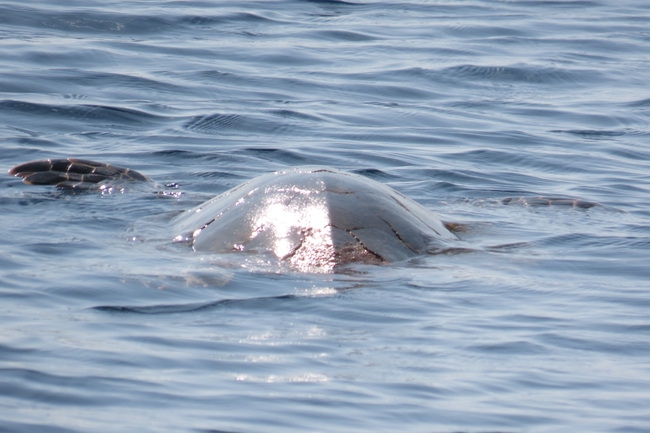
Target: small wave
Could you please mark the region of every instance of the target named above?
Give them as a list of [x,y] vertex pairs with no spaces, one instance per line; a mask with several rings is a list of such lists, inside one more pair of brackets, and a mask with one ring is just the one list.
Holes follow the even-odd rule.
[[468,347],[469,350],[480,352],[495,354],[511,355],[537,355],[545,353],[546,349],[542,345],[526,341],[511,341],[513,342],[508,342],[489,344],[480,344]]
[[650,107],[650,98],[645,98],[647,99],[643,99],[634,101],[628,103],[629,106],[634,107]]
[[352,172],[376,180],[386,182],[399,179],[399,176],[393,175],[379,169],[369,168],[364,169],[360,169],[352,170]]
[[272,297],[266,297],[243,299],[225,299],[216,301],[182,304],[171,304],[140,306],[113,306],[109,305],[92,307],[92,309],[105,312],[112,313],[142,314],[149,315],[190,313],[225,307],[253,308],[266,307],[271,303],[276,302],[282,302],[292,299],[301,298],[302,296],[288,294]]
[[588,76],[596,74],[596,71],[572,71],[555,68],[538,68],[527,66],[521,66],[517,67],[509,66],[489,66],[467,65],[461,65],[447,68],[442,71],[444,75],[454,78],[459,78],[482,81],[519,82],[546,84],[570,84],[588,81]]
[[644,237],[637,238],[629,236],[622,237],[609,235],[598,235],[582,233],[568,233],[566,234],[556,235],[537,240],[534,245],[555,248],[563,246],[582,250],[584,253],[586,250],[597,251],[601,251],[606,255],[610,256],[618,250],[625,251],[632,249],[647,250],[650,245],[650,241]]
[[104,12],[98,9],[67,11],[63,8],[59,9],[32,7],[23,6],[19,9],[0,8],[0,23],[5,23],[16,26],[40,28],[44,27],[61,32],[86,33],[111,33],[142,34],[155,33],[166,30],[172,27],[172,22],[156,15],[146,15],[115,13]]
[[163,122],[168,120],[168,118],[138,110],[122,107],[84,104],[80,105],[70,105],[44,104],[13,100],[2,100],[0,103],[0,112],[13,113],[17,113],[41,116],[64,118],[68,120],[74,120],[80,122],[84,122],[90,120],[97,120],[114,123],[129,124],[142,124],[154,122]]
[[200,158],[202,155],[198,153],[190,151],[185,150],[173,149],[168,150],[164,150],[151,152],[148,155],[165,157],[170,157],[176,159],[178,158],[183,159],[189,159]]
[[222,171],[211,171],[207,172],[203,172],[195,173],[196,176],[207,179],[211,179],[215,178],[220,179],[242,179],[241,176],[228,172]]
[[338,41],[355,42],[364,42],[377,40],[378,38],[374,36],[359,32],[353,31],[329,30],[318,31],[309,33],[307,36],[322,39],[326,39]]
[[269,113],[283,118],[292,119],[312,121],[322,121],[322,119],[318,117],[311,115],[306,114],[293,110],[281,109],[283,110],[273,110],[269,111]]
[[185,129],[195,132],[208,135],[248,135],[252,133],[273,134],[289,129],[286,124],[278,122],[274,122],[256,117],[238,114],[223,114],[219,113],[203,116],[197,116],[193,118],[184,125]]
[[281,21],[267,17],[257,13],[247,11],[243,12],[229,13],[221,15],[193,15],[183,16],[178,19],[179,23],[192,26],[198,26],[202,27],[235,23],[235,24],[244,25],[247,23],[265,23],[267,24]]
[[553,130],[550,132],[557,133],[565,133],[575,135],[586,138],[596,139],[622,136],[627,133],[623,131],[605,130]]
[[304,2],[309,3],[325,4],[338,5],[347,5],[356,6],[364,4],[362,3],[358,3],[341,0],[303,0]]
[[309,158],[298,152],[275,148],[264,148],[252,147],[243,149],[233,153],[243,154],[267,161],[280,162],[285,164],[294,165],[300,164],[301,165],[312,165],[314,162]]

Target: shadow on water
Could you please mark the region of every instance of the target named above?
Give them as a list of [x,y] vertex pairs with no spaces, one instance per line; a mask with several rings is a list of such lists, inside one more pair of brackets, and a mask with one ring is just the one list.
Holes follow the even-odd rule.
[[254,298],[250,299],[225,299],[217,301],[199,303],[172,305],[130,306],[102,306],[92,307],[92,309],[105,312],[112,313],[151,314],[169,314],[190,313],[221,308],[263,309],[267,310],[269,309],[274,310],[273,306],[286,301],[298,298],[300,297],[296,295],[283,295],[279,296]]

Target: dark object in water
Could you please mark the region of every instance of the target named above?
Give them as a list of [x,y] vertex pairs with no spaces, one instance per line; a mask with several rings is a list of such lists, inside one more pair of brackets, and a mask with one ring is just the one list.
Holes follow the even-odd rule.
[[24,183],[34,185],[54,185],[61,188],[86,189],[97,189],[103,182],[112,181],[150,181],[147,177],[133,170],[93,161],[73,158],[66,159],[52,159],[32,161],[18,165],[9,170],[8,174],[22,177]]
[[537,196],[539,197],[507,197],[501,200],[502,204],[507,205],[538,206],[560,206],[575,207],[583,209],[588,209],[599,205],[597,203],[584,200],[555,197]]

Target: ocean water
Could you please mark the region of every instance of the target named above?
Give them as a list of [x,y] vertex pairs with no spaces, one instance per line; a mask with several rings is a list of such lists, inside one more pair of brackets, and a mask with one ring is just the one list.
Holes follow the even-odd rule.
[[[647,1],[267,1],[0,1],[0,169],[39,158],[80,157],[131,167],[155,179],[156,185],[134,185],[114,194],[78,193],[22,184],[18,178],[0,175],[0,428],[1,432],[328,432],[332,431],[481,432],[649,432],[650,428],[650,11]],[[388,185],[462,228],[458,253],[426,256],[387,266],[356,266],[341,274],[301,274],[251,270],[172,243],[164,229],[164,219],[260,174],[302,165],[322,165],[360,174]],[[538,196],[577,199],[597,206],[545,205],[531,199]]]

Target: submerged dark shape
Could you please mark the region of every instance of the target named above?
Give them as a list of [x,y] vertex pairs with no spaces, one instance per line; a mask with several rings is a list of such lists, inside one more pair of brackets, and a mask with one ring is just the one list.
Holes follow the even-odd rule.
[[[303,167],[262,175],[234,188],[174,218],[175,241],[190,243],[195,251],[222,253],[237,251],[265,255],[285,265],[291,270],[302,272],[333,272],[336,268],[349,263],[384,264],[397,262],[436,250],[444,250],[447,243],[457,239],[433,213],[385,185],[361,176],[327,168]],[[140,181],[149,179],[134,171],[96,162],[72,159],[36,161],[13,167],[8,174],[23,177],[24,182],[34,184],[51,184],[65,188],[93,189],[112,181]]]
[[599,205],[597,203],[579,199],[574,199],[558,197],[553,197],[539,196],[537,197],[507,197],[501,200],[502,204],[509,205],[515,204],[525,206],[563,206],[574,207],[584,209],[588,209]]

